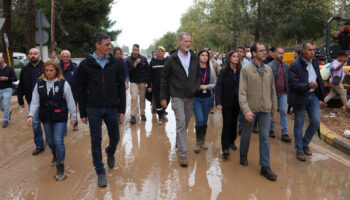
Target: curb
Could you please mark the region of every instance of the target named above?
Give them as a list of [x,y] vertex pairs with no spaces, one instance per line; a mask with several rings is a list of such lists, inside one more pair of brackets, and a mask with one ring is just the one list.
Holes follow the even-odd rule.
[[343,138],[335,133],[329,129],[322,123],[321,122],[320,127],[321,139],[325,142],[331,146],[332,146],[349,155],[350,155],[350,143],[348,142],[344,142],[345,138]]

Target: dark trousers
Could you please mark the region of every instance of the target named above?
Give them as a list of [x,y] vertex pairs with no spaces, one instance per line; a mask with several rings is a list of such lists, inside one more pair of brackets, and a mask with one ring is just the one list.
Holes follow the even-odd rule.
[[231,107],[224,107],[222,108],[223,122],[222,134],[221,138],[222,150],[228,150],[230,145],[234,143],[237,137],[237,125],[238,117],[240,109],[238,103]]
[[105,174],[104,165],[102,161],[102,151],[101,147],[102,137],[102,119],[107,127],[109,138],[109,145],[107,149],[107,154],[114,156],[120,137],[118,123],[118,112],[116,107],[90,107],[86,109],[89,123],[91,142],[91,148],[94,166],[97,174]]
[[[152,93],[156,103],[156,111],[158,115],[159,116],[163,116],[165,112],[165,108],[163,108],[161,104],[160,93],[160,86],[156,86],[152,87]],[[170,97],[169,97],[166,99],[169,104]]]

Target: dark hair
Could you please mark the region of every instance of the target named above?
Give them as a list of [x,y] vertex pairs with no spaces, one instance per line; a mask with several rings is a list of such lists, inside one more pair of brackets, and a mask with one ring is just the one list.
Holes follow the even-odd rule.
[[207,67],[209,67],[210,66],[209,61],[209,54],[208,50],[204,49],[203,49],[199,51],[197,55],[198,55],[198,60],[200,56],[200,55],[205,52],[207,53],[208,57],[208,59],[206,63]]
[[[224,68],[230,67],[230,59],[233,54],[236,53],[238,54],[237,50],[232,50],[227,53],[227,57],[225,58],[227,58],[225,63],[224,64]],[[238,63],[236,67],[239,73],[239,71],[240,71],[242,67],[239,59],[238,58]]]
[[264,45],[261,43],[257,42],[255,43],[250,47],[250,51],[253,52],[257,52],[257,46],[260,45]]
[[302,45],[302,48],[304,48],[307,44],[314,45],[314,42],[310,40],[305,41]]
[[99,32],[95,34],[94,39],[94,44],[99,43],[97,44],[101,44],[102,40],[109,39],[110,39],[110,36],[103,32]]
[[239,46],[235,49],[242,49],[245,53],[245,47],[241,46]]
[[113,57],[117,51],[120,51],[122,53],[123,52],[121,48],[119,47],[115,47],[113,50]]
[[140,45],[138,44],[134,44],[133,47],[134,49],[135,47],[139,49],[140,47]]
[[276,47],[274,50],[274,52],[276,52],[278,48],[279,49],[285,50],[281,47]]

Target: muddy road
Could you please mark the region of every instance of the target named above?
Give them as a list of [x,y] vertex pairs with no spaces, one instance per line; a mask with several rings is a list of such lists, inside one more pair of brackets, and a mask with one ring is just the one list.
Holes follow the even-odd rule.
[[[223,160],[221,153],[221,129],[222,125],[221,112],[217,111],[210,115],[207,138],[208,150],[195,154],[193,150],[195,145],[194,122],[193,116],[189,126],[188,141],[188,152],[189,168],[182,168],[178,165],[175,144],[175,115],[169,107],[167,121],[161,125],[157,125],[156,116],[151,114],[148,101],[146,111],[147,122],[141,122],[139,118],[137,123],[131,126],[128,120],[130,108],[126,114],[127,118],[120,126],[121,137],[116,154],[116,168],[107,170],[108,188],[97,188],[97,178],[92,163],[89,130],[87,125],[79,124],[79,131],[73,132],[72,127],[68,126],[68,134],[65,138],[66,150],[65,166],[68,178],[60,182],[53,180],[57,169],[51,166],[52,156],[48,146],[44,153],[33,157],[31,153],[34,148],[32,129],[26,125],[27,108],[23,109],[19,108],[16,98],[12,98],[11,106],[13,111],[12,120],[8,128],[0,128],[0,199],[134,199],[270,199],[350,199],[350,158],[331,149],[315,137],[310,149],[315,153],[305,162],[300,162],[295,158],[294,143],[290,144],[282,143],[278,134],[276,139],[271,139],[271,168],[278,176],[276,182],[270,182],[260,175],[258,134],[252,134],[250,149],[248,156],[249,165],[245,168],[239,164],[239,151],[231,151],[229,160]],[[109,143],[105,125],[103,128],[103,149]],[[289,133],[293,131],[293,123],[292,118],[288,121]],[[279,123],[275,123],[275,130],[279,130]],[[105,164],[107,158],[103,153]]]

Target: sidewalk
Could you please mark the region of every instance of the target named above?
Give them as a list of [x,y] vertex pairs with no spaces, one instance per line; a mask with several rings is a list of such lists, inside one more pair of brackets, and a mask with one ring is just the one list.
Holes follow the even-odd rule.
[[335,133],[324,125],[322,122],[320,126],[321,139],[330,145],[336,148],[349,155],[350,155],[350,141]]

